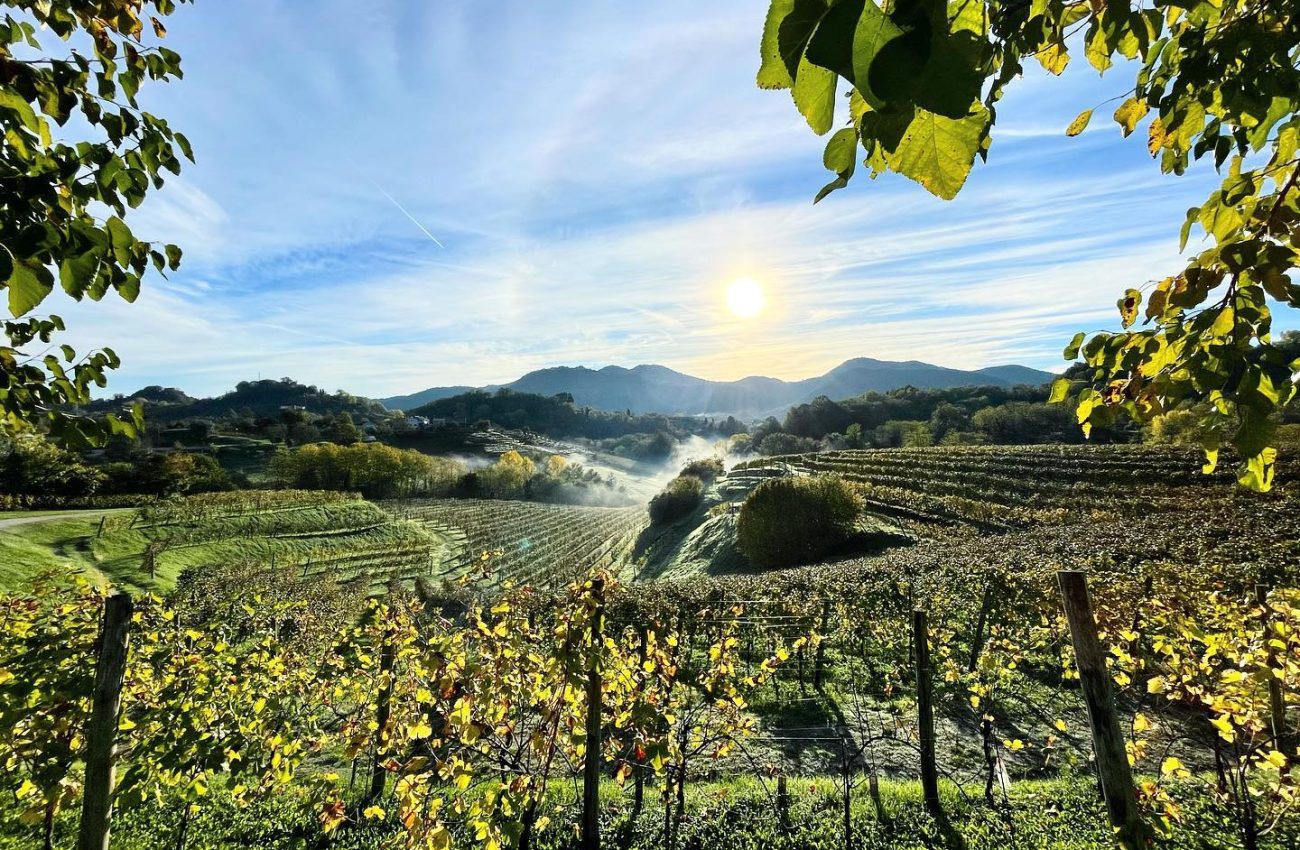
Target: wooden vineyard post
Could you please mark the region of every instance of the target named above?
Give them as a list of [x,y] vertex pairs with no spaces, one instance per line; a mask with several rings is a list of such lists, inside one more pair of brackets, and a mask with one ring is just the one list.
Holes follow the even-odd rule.
[[789,818],[790,798],[788,788],[788,781],[786,776],[783,774],[778,776],[777,791],[777,811],[780,824],[783,830],[789,830]]
[[599,787],[602,750],[601,744],[602,734],[601,720],[602,698],[602,684],[599,660],[603,644],[604,584],[603,578],[595,577],[591,581],[594,601],[590,637],[586,690],[587,704],[586,727],[586,749],[583,773],[583,802],[581,844],[583,850],[598,850],[600,845],[599,826]]
[[115,593],[105,601],[99,640],[99,648],[93,689],[91,713],[86,729],[85,782],[77,848],[81,850],[108,850],[115,775],[116,737],[119,726],[122,689],[128,652],[129,632],[133,611],[133,601],[127,593]]
[[913,643],[916,667],[919,735],[920,739],[920,771],[924,802],[927,810],[935,819],[943,817],[938,791],[938,785],[932,692],[932,677],[928,639],[928,624],[926,612],[918,609],[913,611]]
[[976,668],[983,648],[984,638],[984,632],[994,599],[994,587],[991,580],[985,588],[972,639],[968,666],[968,670],[973,672]]
[[1269,674],[1266,678],[1268,688],[1270,708],[1270,724],[1274,737],[1274,748],[1290,756],[1294,755],[1296,745],[1286,724],[1286,709],[1281,683],[1272,672],[1280,667],[1275,649],[1268,643],[1270,629],[1271,611],[1267,599],[1268,588],[1262,584],[1255,584],[1255,599],[1261,609],[1261,616],[1263,623],[1265,644],[1267,648],[1266,662]]
[[819,692],[824,691],[825,662],[827,635],[830,620],[831,606],[829,599],[823,601],[819,631],[821,638],[817,645],[815,652],[813,681],[814,689]]
[[1149,833],[1138,812],[1134,786],[1123,735],[1111,692],[1110,677],[1098,633],[1085,575],[1077,571],[1060,571],[1058,575],[1065,612],[1069,623],[1079,676],[1091,727],[1099,775],[1110,821],[1122,846],[1131,850],[1145,847]]
[[387,772],[384,763],[382,747],[389,724],[394,683],[395,652],[392,635],[387,635],[381,649],[380,666],[380,673],[383,680],[377,702],[376,713],[377,735],[372,763],[370,786],[366,798],[366,803],[373,803],[383,796],[386,784]]

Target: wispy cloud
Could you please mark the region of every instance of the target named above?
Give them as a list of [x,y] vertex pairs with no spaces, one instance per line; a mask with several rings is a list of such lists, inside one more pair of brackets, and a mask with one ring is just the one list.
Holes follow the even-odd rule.
[[[1164,274],[1177,260],[1175,231],[1183,210],[1207,192],[1206,177],[1161,178],[1140,144],[1123,140],[1099,117],[1085,137],[1065,139],[1063,129],[1080,109],[1106,100],[1112,83],[1071,71],[1062,82],[1033,77],[1009,92],[989,165],[978,167],[958,201],[943,204],[897,176],[866,179],[813,207],[809,197],[823,181],[820,148],[783,93],[761,92],[752,85],[762,8],[737,0],[699,6],[679,0],[640,7],[550,2],[510,3],[507,9],[383,0],[363,4],[323,0],[307,26],[285,0],[225,0],[181,9],[169,29],[188,66],[184,82],[152,93],[150,105],[191,137],[201,160],[131,218],[137,231],[183,244],[188,261],[173,281],[148,284],[135,306],[113,300],[63,309],[78,344],[112,344],[126,361],[113,389],[158,382],[209,394],[261,373],[381,396],[439,384],[498,383],[546,365],[657,362],[717,379],[760,373],[798,379],[855,356],[925,360],[963,368],[1014,361],[1056,368],[1063,341],[1076,329],[1106,326],[1122,288]],[[724,284],[745,274],[768,288],[769,308],[756,320],[738,321],[724,311]]]

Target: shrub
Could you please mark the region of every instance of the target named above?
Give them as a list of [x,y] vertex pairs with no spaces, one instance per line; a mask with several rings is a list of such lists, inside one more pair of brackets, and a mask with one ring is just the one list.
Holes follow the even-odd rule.
[[700,504],[704,490],[704,482],[698,477],[683,475],[672,480],[667,487],[653,498],[649,505],[649,513],[652,522],[656,524],[666,523],[691,513]]
[[680,476],[688,476],[697,478],[705,482],[711,482],[720,476],[726,471],[723,461],[716,457],[693,460],[687,463],[680,472]]
[[841,546],[853,535],[857,519],[863,507],[862,499],[853,486],[838,476],[822,476],[770,479],[761,483],[744,501],[737,523],[737,546],[755,565],[768,567],[783,566],[814,561]]

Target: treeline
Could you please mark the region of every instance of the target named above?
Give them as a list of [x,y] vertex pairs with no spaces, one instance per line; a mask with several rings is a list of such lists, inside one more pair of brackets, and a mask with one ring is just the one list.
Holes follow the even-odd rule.
[[467,473],[465,465],[455,460],[430,456],[417,451],[399,449],[377,443],[343,446],[331,443],[314,443],[291,451],[283,448],[276,453],[267,468],[271,478],[281,485],[297,489],[348,491],[359,492],[371,499],[444,495]]
[[85,504],[90,500],[129,495],[159,496],[230,490],[238,483],[209,455],[178,451],[163,453],[138,453],[126,460],[114,460],[93,464],[35,434],[22,434],[0,442],[0,493],[8,497],[23,497],[32,505],[62,506],[74,502]]
[[270,379],[239,382],[232,391],[212,398],[194,398],[175,388],[148,386],[129,396],[117,396],[91,403],[84,409],[90,413],[113,412],[127,405],[138,403],[148,412],[153,411],[163,418],[174,419],[275,416],[284,408],[301,408],[316,415],[332,415],[345,412],[356,416],[383,415],[387,412],[380,403],[341,390],[332,393],[312,385],[305,385],[286,377],[276,380]]
[[[714,432],[727,425],[706,418],[605,411],[575,404],[571,393],[562,393],[550,396],[516,392],[504,387],[493,392],[478,390],[438,400],[412,411],[414,415],[450,419],[460,423],[487,422],[507,428],[532,431],[552,437],[579,437],[593,439],[621,438],[630,435],[665,435],[664,440],[688,435]],[[734,433],[744,427],[733,419]]]
[[464,475],[449,494],[457,497],[518,500],[563,504],[599,506],[623,506],[635,503],[613,477],[602,476],[599,472],[558,455],[552,455],[539,462],[515,449],[502,454],[493,465]]
[[[769,455],[855,448],[913,447],[943,445],[1081,443],[1085,440],[1071,405],[1047,405],[1048,390],[1044,387],[960,387],[941,389],[920,389],[910,386],[883,393],[874,392],[838,402],[823,396],[789,409],[783,421],[769,417],[736,442],[735,449]],[[1109,429],[1094,428],[1090,442],[1126,442],[1140,438],[1138,430],[1119,425]]]

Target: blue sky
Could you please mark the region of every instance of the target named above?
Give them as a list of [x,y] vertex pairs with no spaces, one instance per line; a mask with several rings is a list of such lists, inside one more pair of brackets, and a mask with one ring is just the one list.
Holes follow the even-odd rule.
[[[185,267],[169,281],[153,277],[134,306],[111,297],[97,306],[50,302],[68,320],[73,343],[112,345],[125,361],[109,389],[124,392],[152,382],[210,395],[260,373],[378,397],[437,385],[499,383],[544,366],[658,363],[715,380],[762,373],[792,380],[823,372],[851,356],[922,360],[965,369],[1010,362],[1060,369],[1060,350],[1073,332],[1111,326],[1121,290],[1169,274],[1178,264],[1177,234],[1185,209],[1202,201],[1215,181],[1204,165],[1182,178],[1163,176],[1144,151],[1144,133],[1124,141],[1104,105],[1082,137],[1067,140],[1063,130],[1077,113],[1124,90],[1124,68],[1100,80],[1079,55],[1060,80],[1034,69],[1004,99],[988,166],[978,166],[958,200],[944,203],[899,176],[863,177],[814,207],[810,198],[828,177],[819,164],[823,142],[804,126],[785,92],[759,91],[753,82],[765,3],[760,0],[658,3],[279,0],[199,0],[170,18],[168,44],[184,56],[185,80],[149,91],[146,104],[191,138],[199,161],[128,219],[139,236],[178,242],[186,251]],[[755,319],[736,319],[725,310],[725,284],[743,275],[762,282],[769,304]]]

